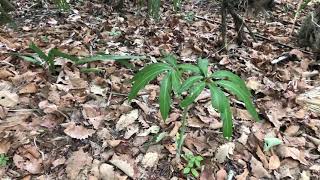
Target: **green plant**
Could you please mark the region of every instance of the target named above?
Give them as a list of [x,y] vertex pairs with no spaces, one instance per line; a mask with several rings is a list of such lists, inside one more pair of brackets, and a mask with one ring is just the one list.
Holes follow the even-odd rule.
[[177,11],[181,9],[182,0],[173,0],[173,6],[175,11]]
[[70,10],[70,6],[67,0],[56,0],[54,1],[56,6],[57,6],[59,10],[64,11],[69,11]]
[[109,33],[110,36],[120,36],[121,35],[121,31],[114,27],[113,29],[112,27],[112,29]]
[[[183,109],[182,120],[182,125],[177,136],[177,156],[180,156],[180,153],[184,138],[186,127],[186,120],[188,108],[206,87],[211,91],[211,101],[212,105],[220,114],[223,124],[223,136],[228,139],[231,139],[233,126],[232,117],[229,101],[224,92],[225,91],[229,92],[245,103],[246,108],[253,118],[258,121],[259,118],[255,108],[251,100],[251,95],[244,82],[240,77],[229,71],[220,70],[213,73],[209,72],[208,67],[209,64],[207,59],[198,59],[198,66],[190,64],[178,64],[176,58],[172,55],[167,55],[163,60],[165,62],[150,64],[137,73],[132,80],[133,85],[128,97],[129,101],[136,97],[139,91],[146,86],[149,82],[162,73],[164,73],[160,85],[160,94],[159,96],[160,112],[164,122],[167,118],[172,104],[172,94],[175,94],[180,100],[179,106]],[[183,98],[183,92],[188,92],[187,96]]]
[[200,169],[201,165],[201,160],[202,162],[203,158],[202,156],[195,156],[192,154],[185,154],[187,155],[182,155],[183,158],[187,161],[187,165],[183,170],[183,174],[187,174],[186,175],[191,173],[194,177],[198,177],[199,175],[198,171],[196,170]]
[[158,20],[160,19],[160,14],[161,0],[148,0],[148,12],[149,16],[150,16],[155,19]]
[[[146,57],[142,56],[118,55],[97,54],[95,55],[81,58],[71,55],[62,52],[56,48],[51,49],[48,53],[48,55],[37,46],[33,43],[31,43],[28,47],[32,50],[37,54],[31,54],[12,53],[12,54],[22,58],[24,60],[43,67],[48,67],[51,73],[56,71],[55,60],[58,57],[71,60],[75,65],[81,65],[97,61],[107,61],[114,60],[125,66],[129,68],[135,68],[128,61],[132,59],[143,59]],[[82,68],[81,71],[86,72],[91,72],[95,71],[96,72],[100,71],[101,72],[102,70],[98,68],[93,69],[91,68]]]
[[184,19],[189,22],[189,23],[194,21],[195,17],[195,13],[191,11],[189,12],[188,12],[184,15]]
[[9,159],[5,154],[0,154],[0,166],[6,166],[7,163]]

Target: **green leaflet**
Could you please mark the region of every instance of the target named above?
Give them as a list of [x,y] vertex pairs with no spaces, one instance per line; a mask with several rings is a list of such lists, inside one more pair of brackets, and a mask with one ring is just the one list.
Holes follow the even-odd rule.
[[146,67],[135,75],[133,79],[134,82],[130,92],[128,96],[129,101],[132,100],[143,87],[158,75],[163,72],[167,70],[171,70],[172,69],[169,65],[162,63],[158,63],[156,64],[152,64]]
[[171,69],[173,68],[169,65],[164,63],[153,63],[155,64],[151,64],[147,66],[141,70],[133,77],[131,81],[133,82],[139,80],[139,79],[143,79],[146,73],[150,71],[154,71],[158,69],[172,70]]
[[48,56],[50,56],[52,54],[53,57],[60,57],[71,60],[71,61],[75,62],[79,61],[79,58],[76,57],[62,52],[59,50],[55,48],[53,49],[52,49],[49,51]]
[[192,168],[191,171],[191,172],[194,177],[198,177],[199,175],[199,174],[196,169]]
[[201,82],[195,86],[193,90],[191,90],[190,94],[185,99],[181,101],[180,105],[182,108],[186,108],[187,107],[194,102],[194,100],[198,97],[205,87],[205,82]]
[[282,144],[282,141],[280,139],[273,137],[265,137],[264,140],[264,151],[269,151],[272,147]]
[[25,55],[21,55],[17,54],[17,56],[21,57],[23,60],[33,63],[40,66],[42,65],[42,62],[35,57]]
[[211,94],[211,102],[213,107],[217,109],[220,113],[221,118],[223,123],[223,136],[229,140],[232,136],[233,127],[232,116],[229,101],[221,89],[220,89],[213,83],[209,84],[208,84]]
[[188,71],[193,72],[197,74],[201,74],[201,72],[199,68],[200,67],[194,66],[196,65],[186,64],[181,64],[177,65],[178,68],[184,71]]
[[180,88],[178,92],[178,94],[180,94],[185,91],[189,90],[190,87],[196,82],[202,79],[204,77],[202,76],[193,76],[184,81]]
[[177,94],[181,86],[181,79],[180,75],[178,71],[171,71],[170,76],[171,74],[172,88],[176,94]]
[[245,105],[247,110],[256,121],[259,121],[259,117],[257,112],[253,104],[252,103],[250,98],[246,92],[246,91],[241,88],[240,87],[240,86],[233,82],[224,80],[218,80],[220,81],[216,81],[216,85],[217,84],[227,90],[231,93],[237,96],[240,100],[244,102]]
[[198,61],[198,66],[204,76],[207,77],[208,75],[208,63],[209,65],[208,59],[203,59],[199,58]]
[[137,56],[121,55],[112,55],[102,54],[98,54],[100,55],[96,55],[88,57],[81,58],[81,59],[75,62],[78,65],[84,64],[97,61],[105,61],[116,60],[114,61],[121,60],[125,60],[138,59],[142,59],[146,58],[142,56]]
[[249,97],[251,97],[251,94],[246,85],[244,81],[237,75],[229,71],[223,70],[219,70],[221,71],[217,71],[212,74],[211,77],[218,79],[226,79],[240,86]]
[[48,56],[38,47],[33,43],[32,42],[29,46],[29,48],[33,50],[33,51],[37,53],[40,58],[46,61],[48,61]]
[[166,56],[164,59],[167,63],[174,67],[177,67],[177,59],[173,56],[175,55],[169,54],[167,55]]
[[167,119],[170,110],[171,98],[170,94],[171,92],[171,74],[173,73],[169,72],[163,79],[161,82],[160,89],[160,94],[159,99],[160,109],[161,115],[164,121]]

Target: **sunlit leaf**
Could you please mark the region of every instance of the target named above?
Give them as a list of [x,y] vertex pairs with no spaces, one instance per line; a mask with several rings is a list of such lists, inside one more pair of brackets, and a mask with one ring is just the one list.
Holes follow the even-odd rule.
[[259,117],[257,112],[253,104],[251,99],[248,95],[246,91],[241,88],[240,87],[239,85],[233,82],[224,80],[218,80],[220,81],[216,81],[216,85],[217,84],[225,89],[231,93],[237,96],[237,98],[244,102],[246,108],[253,118],[257,121],[259,120]]
[[201,82],[199,83],[192,89],[190,93],[185,99],[181,101],[180,105],[182,108],[186,108],[187,107],[194,102],[194,100],[198,97],[205,87],[205,82]]
[[251,97],[251,94],[246,85],[244,81],[237,75],[229,71],[223,70],[219,70],[221,71],[217,71],[215,72],[210,76],[216,79],[225,79],[230,81],[240,86],[240,88],[242,88],[245,93],[250,97]]
[[203,59],[199,58],[198,61],[198,66],[204,76],[207,77],[208,75],[208,63],[209,65],[208,59]]
[[199,175],[199,174],[196,169],[192,168],[191,171],[191,172],[194,177],[198,177]]
[[272,147],[282,144],[282,141],[280,139],[273,137],[267,137],[265,138],[264,139],[264,151],[269,151]]
[[186,167],[185,169],[184,167],[183,174],[188,174],[189,173],[191,169],[189,167]]
[[171,98],[171,94],[170,96],[171,90],[171,73],[168,73],[163,79],[161,82],[160,89],[160,94],[159,99],[160,109],[161,115],[164,121],[167,119],[170,110]]
[[220,112],[220,116],[222,120],[223,126],[223,136],[228,139],[230,139],[232,136],[233,126],[232,117],[232,113],[230,107],[229,101],[228,99],[221,89],[220,89],[213,83],[209,84],[208,85],[210,90],[211,96],[211,100],[212,106]]
[[167,64],[162,63],[158,63],[156,64],[152,64],[146,67],[135,75],[133,79],[133,83],[132,88],[128,96],[129,101],[132,100],[143,87],[158,75],[163,72],[167,70],[171,70],[171,67]]
[[202,76],[193,76],[184,81],[180,88],[178,92],[178,94],[180,94],[185,91],[188,91],[191,86],[198,81],[199,81],[204,77]]

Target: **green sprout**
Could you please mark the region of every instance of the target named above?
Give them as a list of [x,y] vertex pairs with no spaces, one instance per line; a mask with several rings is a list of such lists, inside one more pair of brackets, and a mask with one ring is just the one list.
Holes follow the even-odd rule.
[[9,161],[9,158],[4,154],[0,154],[0,166],[6,166],[8,161]]
[[188,154],[181,156],[187,161],[187,165],[183,170],[183,174],[187,174],[186,175],[191,173],[194,177],[198,177],[199,176],[198,169],[202,168],[201,167],[201,162],[203,159],[203,157],[201,156],[195,156],[192,154]]

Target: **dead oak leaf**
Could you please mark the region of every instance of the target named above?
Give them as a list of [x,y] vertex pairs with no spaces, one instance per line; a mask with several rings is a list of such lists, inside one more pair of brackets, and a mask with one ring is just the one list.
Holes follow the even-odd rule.
[[250,161],[252,172],[252,174],[256,177],[260,179],[260,178],[264,178],[265,177],[270,178],[271,176],[266,169],[265,170],[262,164],[262,163],[252,156],[251,160]]
[[115,153],[110,161],[111,165],[112,164],[124,172],[125,174],[134,179],[138,177],[138,170],[136,164],[135,164],[133,159],[127,155],[123,154],[124,155],[117,156]]
[[75,122],[69,122],[71,123],[66,123],[62,125],[66,127],[66,129],[64,131],[66,134],[72,138],[79,139],[85,139],[89,137],[90,136],[95,133],[95,130],[91,129],[88,129],[81,125],[76,125]]
[[216,152],[214,160],[220,163],[223,163],[229,156],[229,154],[233,154],[234,148],[235,148],[235,144],[233,142],[229,142],[229,143],[224,144],[218,148],[217,152]]
[[13,107],[17,105],[19,101],[19,97],[16,93],[12,93],[6,90],[2,90],[1,92],[0,90],[0,105],[4,107]]
[[280,160],[278,156],[274,154],[270,157],[269,162],[269,169],[272,170],[278,169],[280,166]]
[[78,178],[78,175],[81,170],[85,168],[85,166],[91,166],[93,158],[87,153],[84,152],[83,149],[81,149],[78,151],[73,152],[69,159],[67,160],[66,165],[66,171],[68,178],[74,180]]

